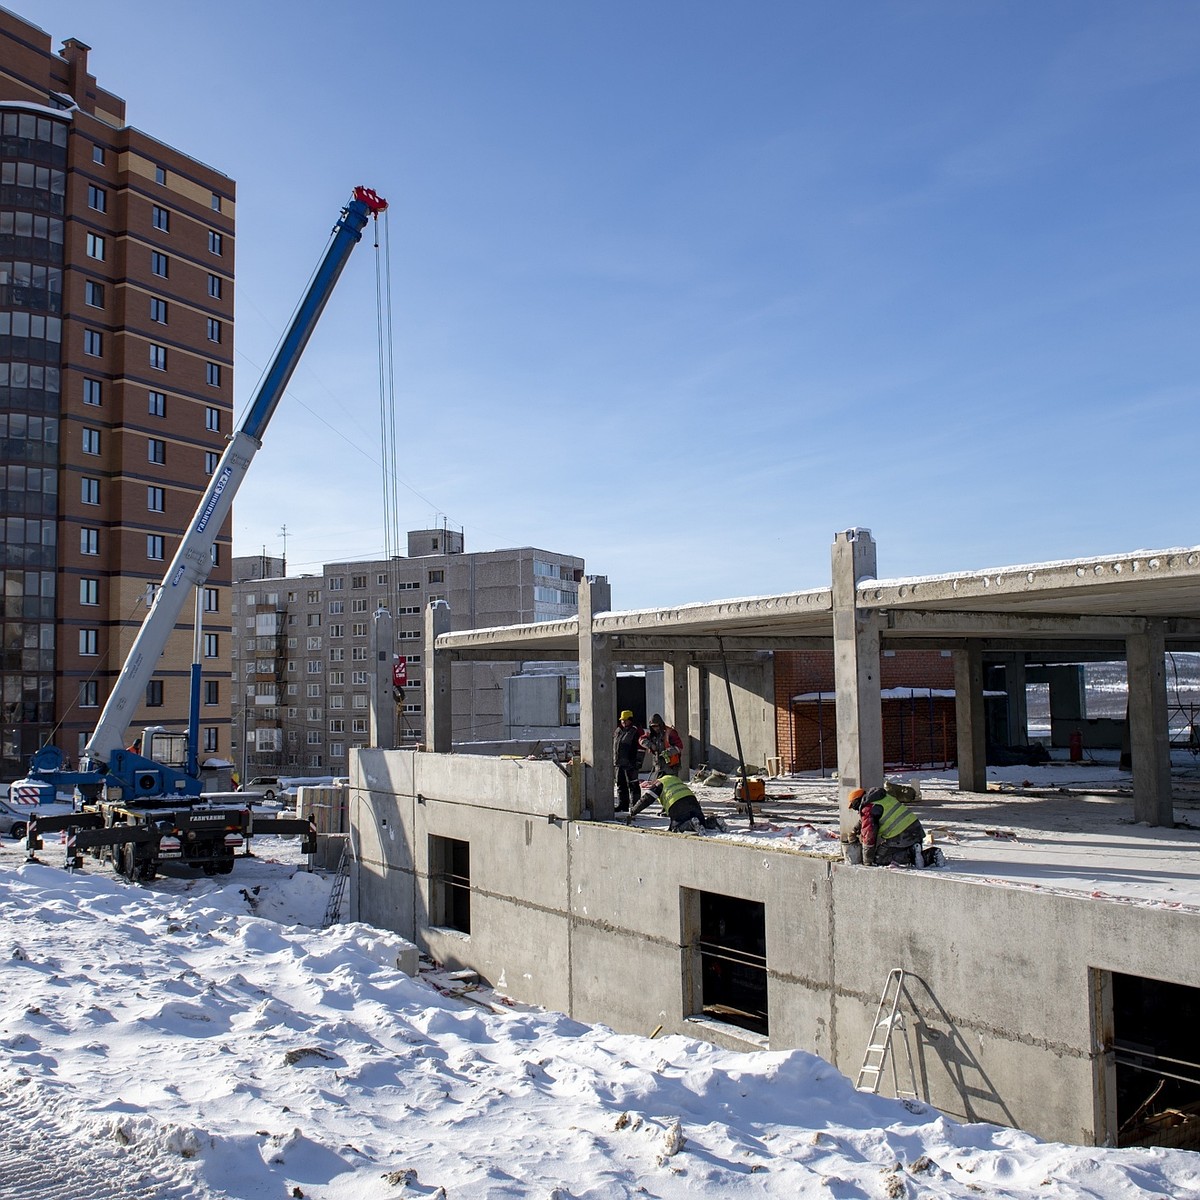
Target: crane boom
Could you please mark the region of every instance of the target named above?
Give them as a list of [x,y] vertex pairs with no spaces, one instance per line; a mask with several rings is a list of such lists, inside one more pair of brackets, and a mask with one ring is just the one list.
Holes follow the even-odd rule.
[[85,770],[108,772],[122,757],[125,737],[134,713],[193,588],[203,585],[212,568],[212,547],[255,453],[261,448],[263,432],[283,394],[338,279],[367,222],[388,206],[372,190],[359,187],[335,224],[331,241],[256,393],[240,429],[230,439],[166,573],[84,751]]

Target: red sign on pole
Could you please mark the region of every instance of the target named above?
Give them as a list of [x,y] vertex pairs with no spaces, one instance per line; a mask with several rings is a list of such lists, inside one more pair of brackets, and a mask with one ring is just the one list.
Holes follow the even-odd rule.
[[394,657],[393,672],[393,687],[404,688],[407,682],[407,666],[406,659],[401,656]]

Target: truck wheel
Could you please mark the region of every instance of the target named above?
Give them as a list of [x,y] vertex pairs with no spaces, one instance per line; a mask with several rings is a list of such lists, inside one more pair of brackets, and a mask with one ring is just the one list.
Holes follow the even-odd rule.
[[273,802],[276,798],[276,792],[272,789],[268,788],[263,794],[263,799],[268,802]]
[[117,865],[117,871],[131,881],[136,881],[138,874],[138,866],[136,862],[136,852],[134,843],[127,843],[122,847]]
[[220,874],[229,874],[233,871],[234,865],[234,860],[231,856],[228,860],[223,860],[216,865],[216,871]]
[[23,823],[15,823],[12,827],[10,832],[12,837],[18,840],[25,837],[27,832],[27,826]]

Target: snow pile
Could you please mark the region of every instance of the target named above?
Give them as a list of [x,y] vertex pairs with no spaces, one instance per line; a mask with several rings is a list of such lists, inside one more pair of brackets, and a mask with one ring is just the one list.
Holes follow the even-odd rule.
[[805,1052],[734,1053],[682,1037],[640,1038],[520,1006],[437,972],[412,980],[396,970],[404,940],[358,923],[315,930],[330,884],[284,863],[241,862],[231,877],[165,879],[141,888],[102,872],[74,876],[6,854],[0,862],[0,995],[0,1089],[0,1196],[54,1195],[62,1200],[305,1197],[358,1200],[400,1196],[579,1200],[618,1197],[1061,1197],[1200,1196],[1200,1156],[1178,1150],[1112,1151],[1047,1144],[1019,1131],[951,1122],[927,1106],[861,1094],[829,1064]]

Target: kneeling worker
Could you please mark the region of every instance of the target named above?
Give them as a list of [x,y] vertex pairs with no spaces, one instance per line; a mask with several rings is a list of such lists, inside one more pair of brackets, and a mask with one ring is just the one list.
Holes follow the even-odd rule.
[[670,822],[669,831],[699,833],[701,828],[724,831],[724,822],[718,817],[706,817],[692,790],[676,776],[667,774],[644,784],[641,796],[627,818],[627,823],[631,824],[634,818],[654,800],[658,800]]
[[862,846],[862,862],[866,865],[886,866],[891,864],[921,867],[941,864],[944,860],[938,850],[930,850],[928,859],[922,849],[925,832],[919,820],[905,805],[883,788],[877,787],[865,792],[857,788],[849,797],[849,807],[859,814],[858,836]]

